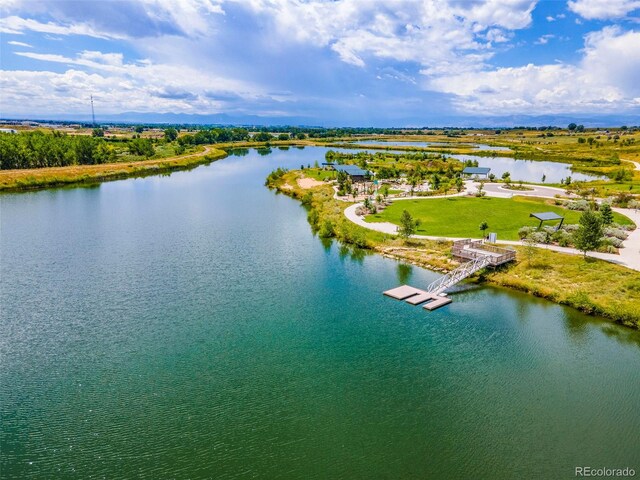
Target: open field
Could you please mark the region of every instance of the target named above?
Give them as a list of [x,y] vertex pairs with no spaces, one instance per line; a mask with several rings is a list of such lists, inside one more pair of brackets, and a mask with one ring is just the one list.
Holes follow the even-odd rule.
[[[388,222],[399,224],[402,213],[405,209],[421,222],[416,234],[449,237],[468,237],[475,238],[481,236],[479,225],[485,220],[489,226],[487,232],[496,232],[501,240],[518,240],[517,230],[523,226],[538,226],[540,221],[529,217],[530,213],[551,211],[564,216],[566,225],[578,223],[581,212],[569,210],[555,205],[553,200],[521,197],[516,196],[511,199],[488,197],[477,198],[457,197],[434,199],[406,200],[396,201],[380,213],[367,216],[366,222]],[[614,221],[621,224],[632,224],[628,217],[614,213]],[[545,224],[554,225],[558,222],[547,222]]]

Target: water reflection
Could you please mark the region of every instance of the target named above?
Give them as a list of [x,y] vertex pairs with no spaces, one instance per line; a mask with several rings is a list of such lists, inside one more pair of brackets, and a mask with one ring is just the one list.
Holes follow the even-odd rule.
[[408,284],[413,272],[413,268],[411,264],[399,263],[397,266],[397,275],[398,281],[400,285]]
[[272,153],[272,149],[269,147],[258,147],[260,148],[256,148],[257,153],[262,156],[266,156]]
[[245,156],[249,154],[249,149],[247,148],[233,148],[228,151],[229,155],[233,156],[237,156],[240,157]]

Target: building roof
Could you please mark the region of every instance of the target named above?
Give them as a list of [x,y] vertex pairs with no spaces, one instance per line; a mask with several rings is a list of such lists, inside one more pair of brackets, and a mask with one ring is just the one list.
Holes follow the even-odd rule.
[[531,213],[530,216],[535,218],[541,221],[560,220],[564,218],[564,217],[559,215],[554,212],[543,212],[539,213]]
[[337,171],[343,171],[351,176],[368,176],[369,172],[366,170],[364,170],[355,165],[334,165],[334,169]]
[[465,167],[463,171],[463,174],[472,174],[470,175],[479,174],[483,174],[485,175],[489,173],[491,169],[487,167]]

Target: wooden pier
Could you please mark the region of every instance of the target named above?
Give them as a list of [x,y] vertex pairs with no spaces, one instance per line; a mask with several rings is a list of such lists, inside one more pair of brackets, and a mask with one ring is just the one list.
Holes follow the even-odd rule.
[[481,269],[489,266],[494,267],[515,259],[516,254],[514,250],[502,248],[486,244],[481,241],[467,239],[454,242],[452,253],[456,258],[468,260],[457,268],[433,282],[424,290],[405,285],[383,292],[383,294],[398,300],[403,300],[412,305],[426,304],[422,307],[430,311],[453,302],[445,295],[444,291]]

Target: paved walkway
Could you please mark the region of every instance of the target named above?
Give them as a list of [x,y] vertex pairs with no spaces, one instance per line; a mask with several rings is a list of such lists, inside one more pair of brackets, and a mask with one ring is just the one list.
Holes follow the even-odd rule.
[[[634,270],[640,271],[640,211],[617,208],[612,209],[617,212],[630,218],[638,226],[623,243],[624,248],[620,249],[620,254],[613,254],[594,252],[587,253],[589,256],[625,266]],[[356,215],[356,209],[362,204],[355,204],[348,207],[344,210],[345,216],[352,222],[365,228],[393,235],[397,234],[397,225],[388,222],[372,223],[366,222],[363,217]],[[537,247],[568,254],[583,255],[581,251],[571,248],[540,244]],[[456,237],[414,235],[413,238],[435,240],[443,239],[453,241],[463,239]],[[393,199],[393,201],[402,201],[412,199],[430,199],[464,195],[464,192],[460,194],[428,197],[409,197]],[[520,241],[497,240],[497,244],[514,245],[523,245]],[[539,187],[543,189],[561,190],[551,187]],[[494,196],[495,192],[486,191],[488,196]],[[517,194],[523,193],[517,190]],[[471,191],[468,186],[467,191]]]
[[636,162],[631,160],[626,159],[622,159],[622,161],[623,161],[634,164],[635,170],[640,170],[640,162]]
[[[488,196],[493,196],[506,198],[510,198],[513,196],[529,196],[547,198],[553,198],[557,195],[565,197],[577,198],[578,196],[574,194],[568,194],[564,189],[560,188],[535,185],[527,185],[525,186],[534,190],[511,190],[506,188],[500,183],[485,183],[484,190]],[[474,191],[477,191],[477,187]]]

